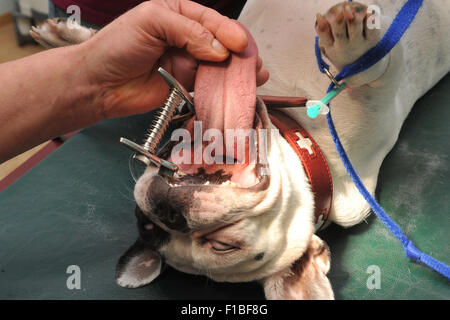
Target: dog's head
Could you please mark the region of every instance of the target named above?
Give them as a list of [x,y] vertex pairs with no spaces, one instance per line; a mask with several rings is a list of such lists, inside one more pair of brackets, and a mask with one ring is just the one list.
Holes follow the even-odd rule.
[[[255,131],[267,130],[273,134],[266,134],[267,163],[250,165],[197,165],[192,173],[176,178],[166,178],[158,175],[155,168],[149,167],[136,184],[135,195],[137,204],[136,215],[138,221],[139,239],[119,260],[116,276],[119,285],[127,287],[138,287],[149,283],[159,275],[163,258],[166,263],[183,272],[205,275],[217,281],[240,282],[257,280],[263,281],[267,298],[311,298],[326,299],[334,297],[326,275],[329,267],[329,249],[314,233],[313,218],[314,203],[302,166],[291,148],[277,131],[273,131],[263,102],[258,101]],[[261,148],[262,141],[255,139],[256,148]]]

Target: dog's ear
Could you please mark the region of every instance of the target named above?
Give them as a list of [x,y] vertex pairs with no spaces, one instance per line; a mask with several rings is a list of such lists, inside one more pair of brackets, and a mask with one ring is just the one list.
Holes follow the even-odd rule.
[[161,258],[158,253],[145,247],[139,239],[121,256],[116,267],[116,281],[120,286],[128,288],[137,288],[148,284],[158,277],[161,271],[161,267],[162,263]]
[[290,267],[264,279],[264,290],[267,299],[274,300],[330,300],[334,299],[333,291],[330,282],[326,276],[330,267],[330,254],[329,249],[325,242],[315,235],[313,235],[309,244],[308,248],[302,257],[298,260]]

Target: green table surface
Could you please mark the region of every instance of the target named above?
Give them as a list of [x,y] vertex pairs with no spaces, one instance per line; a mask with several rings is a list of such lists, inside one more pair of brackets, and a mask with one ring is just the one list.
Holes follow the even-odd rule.
[[[139,141],[152,116],[148,115],[106,121],[81,131],[6,190],[0,193],[0,299],[264,299],[262,288],[256,283],[235,284],[215,282],[204,277],[184,274],[169,267],[151,285],[138,289],[124,289],[115,284],[114,274],[116,262],[120,256],[133,242],[137,236],[135,225],[133,191],[134,182],[130,175],[128,164],[130,152],[117,142],[123,136]],[[421,250],[449,264],[450,224],[450,130],[448,124],[450,117],[450,76],[447,76],[418,102],[404,125],[398,143],[385,160],[381,169],[377,195],[384,208]],[[366,222],[349,229],[344,229],[334,225],[321,232],[320,236],[329,244],[332,254],[331,270],[329,276],[337,299],[450,299],[449,282],[438,274],[405,258],[401,245],[373,214]],[[66,271],[71,264],[81,268],[81,289],[68,289],[66,283],[69,276]],[[366,271],[371,264],[380,267],[381,289],[368,289],[366,283],[370,275]]]

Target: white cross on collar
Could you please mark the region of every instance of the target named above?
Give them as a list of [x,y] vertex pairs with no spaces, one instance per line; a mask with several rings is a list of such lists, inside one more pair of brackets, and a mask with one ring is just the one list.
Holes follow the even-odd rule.
[[314,152],[312,148],[311,148],[313,144],[311,140],[308,138],[304,138],[299,132],[295,132],[299,139],[297,141],[298,146],[302,149],[306,149],[311,156],[314,155]]

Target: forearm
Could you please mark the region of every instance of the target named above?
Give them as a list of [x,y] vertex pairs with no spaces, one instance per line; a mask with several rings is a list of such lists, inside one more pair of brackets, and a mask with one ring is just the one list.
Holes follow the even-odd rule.
[[97,94],[99,90],[90,78],[86,68],[86,48],[81,46],[73,46],[64,48],[54,49],[19,60],[0,65],[0,121],[1,125],[0,144],[0,163],[26,150],[47,140],[77,129],[87,126],[103,119],[102,107],[97,105],[99,101]]

